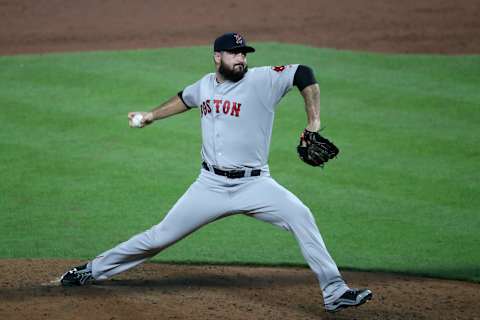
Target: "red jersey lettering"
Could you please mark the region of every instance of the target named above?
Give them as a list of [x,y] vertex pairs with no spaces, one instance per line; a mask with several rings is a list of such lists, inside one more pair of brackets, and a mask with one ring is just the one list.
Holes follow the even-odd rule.
[[224,100],[223,107],[223,112],[224,114],[228,114],[228,113],[230,109],[230,103],[231,105],[230,101],[226,100],[225,102]]
[[219,111],[220,109],[220,105],[222,101],[223,100],[219,100],[215,99],[216,100],[213,100],[215,106],[216,112],[217,113],[221,112]]
[[233,102],[233,103],[230,115],[237,117],[239,117],[241,104],[236,102]]

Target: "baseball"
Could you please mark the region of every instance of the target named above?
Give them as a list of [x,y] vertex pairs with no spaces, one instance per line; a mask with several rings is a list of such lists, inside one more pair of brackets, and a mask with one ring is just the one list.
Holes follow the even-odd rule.
[[141,127],[142,122],[143,118],[143,116],[139,113],[138,113],[132,118],[131,123],[132,121],[132,126],[135,127]]

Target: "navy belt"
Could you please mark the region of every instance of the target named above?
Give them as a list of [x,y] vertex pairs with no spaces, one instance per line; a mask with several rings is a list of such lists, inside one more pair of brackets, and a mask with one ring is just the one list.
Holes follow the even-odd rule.
[[[244,170],[223,170],[216,168],[212,166],[213,172],[218,175],[224,176],[228,178],[234,179],[237,178],[241,178],[245,177],[246,171]],[[253,169],[255,170],[251,170],[250,176],[260,176],[262,170],[258,169]],[[205,170],[210,171],[211,171],[209,167],[206,162],[202,162],[202,166]]]

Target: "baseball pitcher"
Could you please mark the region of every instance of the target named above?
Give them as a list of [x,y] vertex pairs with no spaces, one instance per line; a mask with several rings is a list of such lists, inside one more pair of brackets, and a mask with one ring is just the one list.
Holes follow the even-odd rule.
[[202,137],[202,161],[199,176],[172,208],[160,223],[103,253],[84,265],[72,268],[61,277],[61,283],[66,286],[87,284],[94,280],[104,280],[140,264],[208,223],[233,214],[243,214],[270,223],[293,233],[308,264],[317,277],[322,291],[326,310],[332,312],[348,307],[361,305],[372,298],[372,292],[367,289],[354,289],[347,286],[336,265],[326,248],[311,212],[296,196],[276,182],[269,174],[268,158],[274,115],[278,104],[284,95],[296,85],[304,99],[308,123],[301,134],[297,150],[300,159],[312,166],[322,166],[337,155],[339,150],[333,143],[319,134],[320,124],[320,91],[312,69],[307,66],[295,64],[285,66],[248,68],[246,55],[256,50],[247,44],[244,37],[237,33],[226,33],[216,39],[213,46],[213,55],[215,70],[185,88],[162,105],[148,112],[130,112],[128,116],[130,126],[141,128],[151,125],[158,120],[196,108],[200,114]]

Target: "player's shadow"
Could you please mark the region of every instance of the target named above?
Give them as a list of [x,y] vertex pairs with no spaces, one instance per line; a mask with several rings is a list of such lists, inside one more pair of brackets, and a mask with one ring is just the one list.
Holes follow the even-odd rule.
[[156,279],[129,279],[111,280],[100,282],[96,282],[93,286],[109,288],[127,286],[132,288],[139,287],[143,287],[158,288],[164,290],[169,288],[176,289],[182,288],[186,289],[194,287],[213,288],[268,288],[272,286],[288,287],[301,285],[310,286],[318,286],[315,277],[311,275],[275,274],[277,275],[230,275],[208,274],[199,273],[197,274],[191,274],[187,276],[183,275],[171,275]]
[[[223,274],[198,272],[185,275],[180,273],[153,279],[131,279],[111,280],[97,283],[95,287],[117,292],[122,291],[129,295],[132,291],[145,292],[145,290],[156,291],[161,294],[208,294],[219,296],[227,296],[230,300],[233,295],[239,304],[250,301],[262,304],[265,308],[277,309],[278,307],[292,309],[297,309],[306,315],[318,318],[318,314],[324,314],[323,304],[318,283],[314,275],[307,272],[298,274],[288,273],[248,274],[235,274],[227,275]],[[309,292],[299,296],[298,292],[303,292],[307,287]]]

